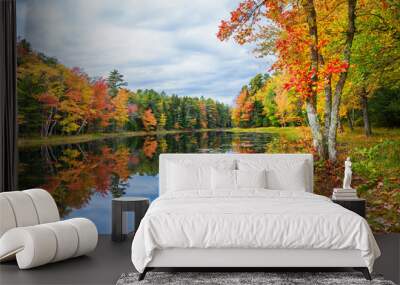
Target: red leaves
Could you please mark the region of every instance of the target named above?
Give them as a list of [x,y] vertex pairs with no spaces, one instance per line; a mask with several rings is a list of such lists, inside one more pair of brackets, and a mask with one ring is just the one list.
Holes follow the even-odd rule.
[[219,26],[217,34],[218,39],[222,41],[228,39],[235,31],[235,39],[239,44],[243,44],[249,41],[251,37],[252,31],[251,25],[247,25],[247,21],[252,18],[256,21],[260,9],[262,5],[258,5],[258,9],[255,9],[256,4],[260,4],[253,0],[246,0],[241,2],[237,8],[230,13],[230,17],[229,21],[222,20]]
[[385,9],[388,9],[389,7],[389,5],[387,1],[385,0],[381,0],[382,7]]
[[57,97],[53,95],[48,93],[45,93],[38,96],[38,101],[44,104],[45,106],[50,107],[57,107],[59,103],[59,101]]
[[326,66],[326,73],[329,74],[338,74],[342,72],[345,72],[349,67],[349,66],[348,62],[337,59],[336,59],[329,61]]
[[317,49],[320,49],[324,47],[328,44],[328,40],[322,39],[320,39],[317,46]]
[[237,10],[231,12],[230,22],[239,22],[242,16],[242,14],[241,10],[237,9]]
[[106,127],[109,125],[109,121],[111,117],[111,113],[110,112],[112,108],[111,106],[110,99],[108,92],[108,85],[104,79],[99,79],[94,82],[92,89],[93,89],[93,98],[92,102],[90,106],[91,112],[92,110],[89,120],[93,121],[99,120],[100,127]]
[[231,35],[232,31],[233,30],[231,25],[226,21],[222,20],[219,27],[219,30],[217,34],[218,39],[222,41],[225,40]]
[[303,69],[301,70],[291,70],[291,74],[292,76],[289,81],[284,84],[284,89],[289,90],[293,89],[303,98],[307,98],[313,96],[314,92],[313,93],[314,88],[318,88],[315,84],[312,79],[316,74],[316,73],[315,69]]
[[[231,12],[229,21],[222,21],[219,27],[218,38],[224,40],[232,36],[240,44],[247,43],[253,41],[258,41],[262,44],[265,40],[266,31],[271,30],[278,30],[279,31],[274,40],[275,46],[273,51],[278,58],[271,68],[289,75],[290,81],[283,84],[286,90],[294,90],[299,97],[304,98],[316,95],[319,91],[323,89],[324,81],[327,76],[341,73],[347,71],[349,64],[342,60],[338,59],[339,55],[327,49],[328,45],[337,38],[333,38],[322,29],[318,29],[319,40],[315,43],[310,33],[304,6],[296,1],[270,0],[265,1],[259,0],[243,0],[235,10]],[[315,49],[319,55],[324,56],[325,63],[319,59],[312,62],[312,58],[315,58]],[[243,101],[242,94],[237,99],[237,106],[244,106],[245,101]],[[317,25],[324,25],[324,22],[318,22]],[[239,116],[240,112],[238,114],[233,113],[234,117]]]

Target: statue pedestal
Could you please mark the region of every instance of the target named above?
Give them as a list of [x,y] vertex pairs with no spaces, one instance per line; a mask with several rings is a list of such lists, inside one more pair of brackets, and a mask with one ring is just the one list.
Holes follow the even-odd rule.
[[338,188],[334,188],[333,194],[332,195],[332,199],[335,200],[347,200],[358,199],[357,193],[356,189],[348,189]]
[[334,192],[356,192],[356,189],[352,188],[347,189],[343,188],[334,188]]

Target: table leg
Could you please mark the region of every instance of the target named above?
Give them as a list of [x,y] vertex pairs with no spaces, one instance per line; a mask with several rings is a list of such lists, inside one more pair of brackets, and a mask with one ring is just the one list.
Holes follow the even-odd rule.
[[123,239],[122,227],[123,217],[122,218],[123,213],[122,208],[122,204],[113,201],[112,204],[112,240],[115,241],[122,241]]

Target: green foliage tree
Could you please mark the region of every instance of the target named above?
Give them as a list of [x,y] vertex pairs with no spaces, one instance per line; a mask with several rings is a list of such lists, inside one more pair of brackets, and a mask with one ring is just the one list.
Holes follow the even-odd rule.
[[376,126],[384,127],[388,127],[392,128],[400,126],[400,88],[389,88],[387,87],[376,90],[369,100],[369,110],[371,122]]
[[109,93],[111,97],[113,97],[117,96],[119,89],[123,87],[125,87],[129,84],[124,80],[124,77],[117,69],[113,69],[109,74],[107,78],[107,83],[109,87]]
[[375,93],[378,89],[390,87],[391,88],[399,87],[400,75],[400,23],[399,19],[400,7],[393,2],[389,1],[385,4],[377,0],[367,0],[359,8],[356,24],[358,28],[354,39],[353,48],[353,64],[349,70],[349,82],[346,86],[344,96],[349,98],[343,98],[351,103],[344,106],[346,115],[351,111],[347,108],[359,109],[361,112],[366,136],[372,135],[372,130],[369,115],[368,102],[371,97],[380,94],[384,94],[385,92],[379,92]]

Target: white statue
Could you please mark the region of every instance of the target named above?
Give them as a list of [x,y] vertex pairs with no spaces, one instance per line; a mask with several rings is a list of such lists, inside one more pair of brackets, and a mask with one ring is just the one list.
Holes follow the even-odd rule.
[[352,163],[351,162],[350,157],[347,157],[346,161],[345,162],[345,168],[343,184],[343,189],[353,189],[351,188],[352,172],[351,167]]

